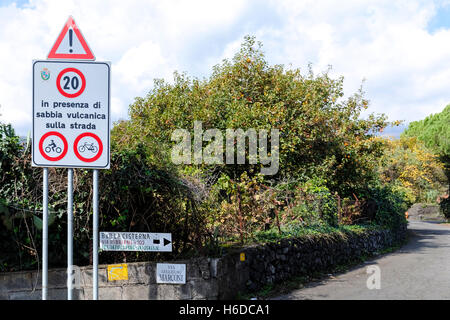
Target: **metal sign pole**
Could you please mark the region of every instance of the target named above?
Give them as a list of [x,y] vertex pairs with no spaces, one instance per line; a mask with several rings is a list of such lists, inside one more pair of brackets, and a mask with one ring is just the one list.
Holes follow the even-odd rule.
[[44,168],[43,171],[43,220],[42,218],[43,223],[42,250],[43,251],[42,256],[42,300],[47,300],[48,266],[48,168]]
[[[42,300],[47,300],[48,270],[48,167],[68,168],[67,241],[67,299],[72,300],[74,283],[73,242],[73,168],[91,168],[110,169],[110,82],[111,62],[96,62],[95,57],[74,21],[70,16],[48,55],[46,60],[33,60],[32,113],[33,142],[32,151],[32,167],[43,167],[42,268]],[[98,213],[98,169],[94,169],[93,177],[93,299],[98,301],[98,252],[99,248]],[[61,107],[71,102],[84,107],[85,117],[93,120],[88,124],[80,124],[78,120],[68,114],[74,110],[58,109],[58,119],[48,115],[50,105]],[[48,125],[57,120],[52,127]],[[70,41],[65,41],[67,34]],[[39,116],[44,112],[46,116]]]
[[72,278],[73,268],[73,169],[69,167],[68,172],[68,202],[67,213],[68,211],[67,220],[67,279],[67,290],[68,294],[67,299],[72,301],[73,282]]
[[93,172],[93,300],[98,300],[98,246],[99,248],[98,239],[99,234],[98,229],[98,169],[94,169]]

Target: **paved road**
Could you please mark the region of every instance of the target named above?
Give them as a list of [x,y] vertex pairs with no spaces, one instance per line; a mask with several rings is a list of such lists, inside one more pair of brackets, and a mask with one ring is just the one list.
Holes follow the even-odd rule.
[[[450,224],[439,224],[432,222],[410,221],[408,228],[411,234],[409,243],[393,253],[384,255],[369,261],[343,274],[333,276],[318,283],[313,283],[302,289],[294,291],[287,295],[280,296],[274,299],[292,300],[333,299],[337,300],[348,299],[362,299],[373,300],[386,299],[391,300],[426,299],[450,300]],[[373,273],[367,273],[367,268],[372,265],[378,266],[380,271],[380,289],[368,289],[367,284],[368,277],[373,277]]]

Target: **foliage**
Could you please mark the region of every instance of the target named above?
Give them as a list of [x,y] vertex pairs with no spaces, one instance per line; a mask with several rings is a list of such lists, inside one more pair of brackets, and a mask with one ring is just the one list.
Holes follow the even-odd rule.
[[[154,154],[158,155],[158,163],[170,166],[169,154],[172,146],[171,135],[176,128],[188,129],[193,136],[194,121],[202,121],[204,130],[214,128],[224,132],[228,128],[280,130],[280,172],[273,179],[278,180],[316,177],[327,180],[327,188],[349,196],[355,189],[363,188],[365,181],[372,179],[377,160],[382,152],[382,144],[379,139],[374,138],[376,133],[387,125],[386,117],[371,115],[366,119],[360,119],[361,111],[368,108],[368,101],[364,99],[362,90],[346,99],[343,98],[343,78],[331,79],[327,71],[319,75],[314,75],[311,68],[305,76],[298,68],[290,70],[281,65],[268,65],[260,44],[252,37],[247,37],[240,50],[231,61],[227,60],[214,67],[212,75],[206,80],[191,79],[185,74],[175,73],[173,84],[158,80],[145,98],[136,98],[129,111],[130,121],[121,124],[124,134],[120,138],[124,145],[133,146],[141,142],[146,147],[149,163],[155,163]],[[237,180],[243,172],[254,175],[262,164],[246,165],[198,165],[203,170],[224,172],[231,180]],[[178,169],[185,173],[185,166]]]
[[[375,135],[389,124],[384,115],[370,115],[365,119],[361,119],[361,112],[369,107],[369,103],[362,90],[344,99],[343,78],[333,79],[329,76],[329,70],[317,75],[313,74],[311,66],[305,75],[298,69],[287,69],[281,65],[270,66],[264,56],[261,43],[257,43],[253,37],[246,37],[239,51],[232,60],[225,60],[214,68],[211,76],[202,80],[189,78],[186,74],[175,73],[173,83],[157,80],[152,89],[145,98],[136,98],[129,110],[130,120],[119,123],[112,131],[122,149],[132,149],[139,145],[144,149],[147,165],[174,170],[186,180],[192,182],[190,186],[193,193],[198,195],[199,206],[208,213],[206,219],[210,235],[217,232],[223,237],[238,237],[243,241],[259,230],[276,227],[279,231],[282,225],[297,221],[306,225],[327,223],[333,225],[337,224],[337,210],[336,194],[351,198],[367,189],[367,183],[377,180],[377,167],[385,146],[383,140]],[[187,129],[193,137],[194,121],[202,121],[202,130],[217,129],[223,131],[230,129],[280,129],[279,162],[280,171],[274,176],[259,175],[261,164],[249,164],[248,157],[245,165],[204,164],[175,166],[170,160],[170,152],[174,144],[170,135],[177,129]],[[354,203],[344,201],[343,206],[350,210]]]
[[282,239],[291,238],[298,238],[316,235],[329,235],[335,233],[349,233],[360,234],[372,230],[378,229],[379,227],[375,225],[347,225],[331,226],[327,224],[306,226],[300,223],[292,223],[281,228],[282,232],[281,233],[277,230],[273,228],[272,229],[256,232],[253,237],[252,241],[259,243],[276,242]]
[[245,171],[238,181],[232,181],[227,175],[223,174],[212,188],[206,205],[211,209],[208,218],[208,226],[223,235],[227,235],[229,239],[240,238],[241,242],[251,240],[256,232],[276,228],[281,235],[282,228],[295,222],[305,227],[315,225],[337,225],[336,200],[322,181],[310,180],[304,183],[295,181],[280,183],[273,187],[265,184],[262,175],[256,175],[250,178]]
[[[99,210],[100,214],[99,229],[103,231],[126,231],[167,232],[174,234],[173,252],[163,257],[168,259],[198,251],[205,235],[202,212],[196,208],[193,195],[181,179],[172,173],[147,166],[143,162],[145,155],[141,149],[118,151],[113,142],[111,158],[111,169],[100,172],[100,189]],[[0,270],[7,271],[34,268],[39,262],[42,240],[42,169],[31,167],[31,158],[30,147],[21,145],[12,131],[8,137],[1,140],[3,150],[7,150],[1,157],[10,159],[1,168],[4,176],[9,174],[9,180],[4,181],[0,189],[0,235],[2,256],[0,262]],[[66,251],[67,223],[66,219],[67,201],[66,170],[49,168],[49,265],[53,267],[65,267]],[[87,170],[74,170],[74,240],[75,246],[74,263],[80,265],[90,264],[92,257],[92,173]],[[130,262],[145,259],[157,260],[162,258],[157,253],[121,252],[100,252],[100,263],[109,263],[126,260]]]
[[450,105],[447,105],[441,113],[433,114],[420,121],[411,122],[402,135],[409,137],[415,137],[424,142],[427,147],[430,148],[440,155],[445,155],[450,156]]
[[[288,69],[281,65],[272,66],[266,61],[261,44],[248,36],[232,60],[226,60],[214,67],[211,76],[202,80],[189,78],[186,74],[175,73],[173,83],[157,80],[147,96],[137,98],[129,109],[130,120],[117,122],[112,129],[111,170],[101,170],[100,231],[128,231],[171,232],[174,240],[172,254],[132,252],[100,252],[100,263],[168,259],[195,254],[218,254],[220,244],[236,241],[246,242],[270,237],[275,233],[280,236],[316,229],[340,228],[339,223],[349,224],[375,221],[383,226],[394,227],[403,222],[407,204],[405,186],[379,183],[379,161],[386,149],[386,141],[376,135],[388,124],[384,115],[370,115],[363,120],[360,113],[370,105],[362,90],[344,99],[343,78],[332,79],[328,71],[315,75],[310,67],[305,74],[298,69]],[[0,266],[1,270],[33,269],[39,260],[42,218],[42,176],[40,168],[31,168],[30,145],[22,145],[9,126],[4,126],[0,147],[0,165],[2,184],[0,188],[0,235],[4,252]],[[271,177],[260,174],[261,164],[249,164],[248,153],[245,165],[205,164],[175,165],[170,156],[175,142],[171,140],[174,129],[187,129],[193,137],[194,121],[202,121],[203,130],[211,129],[280,130],[279,172]],[[89,170],[76,170],[74,176],[74,222],[75,264],[87,265],[91,259],[92,176]],[[49,169],[50,195],[49,262],[52,267],[65,266],[66,211],[67,207],[66,178],[64,169]],[[373,216],[365,214],[371,204],[376,203]]]
[[384,155],[381,159],[380,172],[380,179],[386,183],[392,184],[396,190],[405,192],[407,197],[410,202],[436,202],[437,196],[445,191],[443,187],[447,181],[444,171],[444,165],[439,161],[438,157],[433,153],[420,141],[415,137],[406,137],[404,136],[396,140],[386,140],[386,151]]
[[375,217],[373,221],[378,225],[393,229],[398,228],[406,223],[405,213],[413,203],[408,201],[405,192],[387,184],[376,183],[368,187],[366,197],[375,202],[377,208]]
[[440,205],[442,211],[444,215],[447,219],[450,219],[450,197],[447,196],[447,197],[441,200]]
[[[433,114],[423,120],[410,123],[409,127],[403,134],[404,136],[415,137],[424,142],[426,146],[432,149],[435,153],[439,155],[441,160],[444,164],[444,168],[447,179],[447,198],[450,194],[450,118],[450,105],[447,105],[441,113]],[[450,217],[449,206],[448,199],[440,202],[441,208],[445,216]]]

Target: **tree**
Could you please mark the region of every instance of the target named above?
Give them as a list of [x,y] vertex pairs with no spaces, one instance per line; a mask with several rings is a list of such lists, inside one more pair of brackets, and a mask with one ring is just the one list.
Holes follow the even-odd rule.
[[[368,108],[369,101],[364,99],[362,89],[345,100],[343,90],[343,78],[333,79],[327,74],[329,70],[315,76],[310,68],[305,75],[298,69],[287,69],[281,65],[271,66],[265,59],[261,43],[257,43],[253,37],[247,37],[232,61],[226,60],[214,67],[211,77],[202,80],[191,79],[185,74],[175,73],[173,85],[159,79],[145,98],[137,98],[130,108],[130,121],[122,123],[115,133],[124,148],[130,148],[141,142],[147,149],[149,163],[160,166],[172,166],[169,155],[172,146],[171,135],[178,128],[188,129],[192,137],[195,121],[202,121],[203,130],[215,128],[223,132],[229,128],[264,130],[278,129],[280,133],[279,150],[279,164],[280,170],[276,176],[266,176],[266,180],[279,181],[286,178],[303,179],[318,177],[325,179],[330,188],[343,194],[350,195],[363,187],[368,180],[373,178],[378,157],[382,154],[382,140],[375,138],[375,134],[388,125],[385,115],[378,116],[372,115],[365,119],[360,118],[361,111]],[[197,165],[201,172],[219,172],[237,180],[245,171],[251,176],[259,172],[261,164],[250,165],[247,157],[246,165]],[[176,167],[182,171],[191,170],[194,165]]]
[[381,159],[380,176],[383,182],[392,184],[397,188],[403,189],[408,195],[411,202],[435,202],[438,195],[440,195],[445,189],[446,178],[444,172],[444,165],[440,162],[438,157],[419,140],[415,137],[406,137],[404,136],[399,139],[393,140],[386,140],[387,148],[385,154]]
[[[415,137],[424,142],[426,146],[433,150],[437,154],[438,154],[445,166],[445,172],[449,182],[450,180],[450,105],[447,105],[441,113],[433,114],[420,121],[412,122],[402,135],[408,137]],[[448,197],[450,193],[450,182],[448,185],[448,189],[447,198],[440,203],[446,217],[450,217],[450,197]]]
[[434,151],[441,156],[446,157],[450,157],[450,105],[447,105],[441,113],[433,114],[420,121],[411,122],[408,128],[403,132],[402,136],[416,137],[420,140],[424,142],[426,146]]

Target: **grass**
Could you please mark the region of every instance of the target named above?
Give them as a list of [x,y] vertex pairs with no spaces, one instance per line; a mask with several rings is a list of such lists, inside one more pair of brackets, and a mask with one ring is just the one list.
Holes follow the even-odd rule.
[[379,230],[383,228],[375,224],[361,225],[350,225],[330,226],[325,224],[321,224],[306,226],[299,224],[291,224],[287,225],[281,226],[281,232],[276,228],[272,228],[268,230],[255,232],[252,236],[247,238],[244,243],[241,243],[239,239],[227,239],[227,241],[221,241],[219,245],[223,248],[234,248],[247,245],[258,244],[275,243],[285,239],[306,237],[310,236],[331,235],[336,233],[345,235],[350,233],[359,234],[372,230]]

